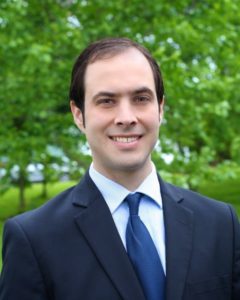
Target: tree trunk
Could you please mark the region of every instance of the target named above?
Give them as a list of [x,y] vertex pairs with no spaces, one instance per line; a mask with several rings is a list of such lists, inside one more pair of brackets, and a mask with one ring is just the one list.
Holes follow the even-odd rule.
[[44,198],[47,198],[48,196],[47,185],[47,181],[44,179],[42,183],[42,192],[41,196]]
[[22,212],[24,211],[26,207],[25,190],[25,186],[26,182],[25,173],[24,171],[20,169],[19,176],[19,211]]

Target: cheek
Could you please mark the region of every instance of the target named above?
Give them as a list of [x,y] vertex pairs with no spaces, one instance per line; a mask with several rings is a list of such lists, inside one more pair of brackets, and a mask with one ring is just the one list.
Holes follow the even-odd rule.
[[92,135],[97,134],[95,135],[104,134],[105,130],[106,130],[113,125],[111,124],[113,123],[111,118],[109,118],[108,114],[104,113],[98,114],[99,113],[94,113],[88,116],[86,116],[85,122],[86,128],[87,128],[89,132],[90,130]]
[[94,141],[95,144],[97,140],[99,144],[99,141],[98,141],[104,134],[105,136],[105,129],[107,128],[106,123],[102,118],[97,115],[92,114],[90,118],[90,116],[86,116],[85,123],[85,130],[86,138],[89,140]]
[[161,121],[161,117],[159,113],[155,113],[157,112],[155,111],[150,114],[149,115],[149,119],[148,117],[147,123],[150,129],[153,130],[158,130],[160,126]]

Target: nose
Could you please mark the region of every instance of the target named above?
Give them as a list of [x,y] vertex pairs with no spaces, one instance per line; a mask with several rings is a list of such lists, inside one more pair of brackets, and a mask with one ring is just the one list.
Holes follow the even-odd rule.
[[124,102],[120,104],[117,108],[117,111],[115,119],[115,125],[122,126],[131,126],[136,124],[137,122],[137,118],[136,113],[133,106],[127,101],[125,102],[124,100]]

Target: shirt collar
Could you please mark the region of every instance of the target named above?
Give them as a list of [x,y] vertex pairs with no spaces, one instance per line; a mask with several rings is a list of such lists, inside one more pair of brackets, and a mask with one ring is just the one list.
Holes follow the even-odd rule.
[[136,190],[135,192],[139,192],[144,194],[151,198],[152,199],[162,208],[162,201],[160,188],[160,184],[158,178],[156,169],[154,164],[152,162],[152,170],[151,172],[144,180]]
[[[89,174],[92,179],[104,198],[112,214],[116,210],[128,194],[132,192],[116,182],[106,177],[97,171],[94,167],[92,162],[89,170]],[[152,162],[152,170],[151,172],[134,192],[140,192],[146,195],[151,198],[162,208],[162,201],[160,189],[160,184],[157,175],[156,168]]]

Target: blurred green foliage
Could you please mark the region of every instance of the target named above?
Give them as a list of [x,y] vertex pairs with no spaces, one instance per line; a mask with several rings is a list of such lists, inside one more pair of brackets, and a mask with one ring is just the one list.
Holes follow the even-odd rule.
[[[6,172],[1,179],[1,190],[5,190],[14,183],[19,187],[20,208],[24,209],[25,189],[29,183],[27,168],[30,164],[41,165],[45,183],[59,180],[62,172],[53,168],[54,164],[58,166],[67,166],[70,178],[76,179],[83,173],[90,161],[89,153],[84,138],[74,126],[69,109],[68,91],[71,69],[75,59],[82,49],[90,42],[104,37],[115,36],[126,36],[144,45],[151,51],[161,67],[166,87],[165,117],[160,134],[160,142],[153,154],[154,161],[165,178],[182,185],[197,189],[203,180],[217,181],[221,178],[239,178],[240,148],[240,103],[239,98],[240,70],[240,13],[238,0],[208,1],[195,1],[183,0],[179,1],[139,0],[130,1],[122,0],[111,1],[37,0],[3,0],[0,5],[0,168]],[[18,175],[13,181],[11,174],[15,167]]]

